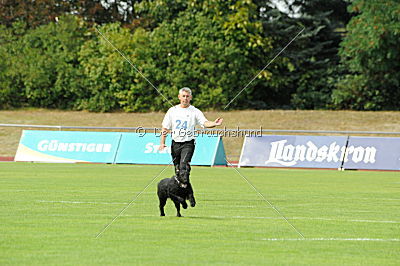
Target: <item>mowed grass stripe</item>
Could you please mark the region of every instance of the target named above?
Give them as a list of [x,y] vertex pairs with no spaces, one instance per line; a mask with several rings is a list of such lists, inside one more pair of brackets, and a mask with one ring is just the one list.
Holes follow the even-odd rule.
[[[159,217],[156,183],[161,179],[172,175],[172,168],[164,172],[104,233],[99,239],[94,236],[164,167],[162,166],[107,165],[3,163],[0,167],[0,208],[1,212],[0,243],[0,264],[114,264],[309,264],[373,264],[396,265],[400,258],[399,242],[392,239],[399,239],[400,217],[399,175],[395,172],[371,172],[270,169],[253,169],[243,168],[239,170],[306,236],[306,241],[290,240],[299,238],[295,231],[271,208],[256,193],[232,168],[193,167],[191,179],[193,184],[198,206],[182,211],[183,218],[175,217],[176,212],[172,202],[168,202],[166,210],[167,217]],[[77,204],[68,202],[95,202],[88,204]]]

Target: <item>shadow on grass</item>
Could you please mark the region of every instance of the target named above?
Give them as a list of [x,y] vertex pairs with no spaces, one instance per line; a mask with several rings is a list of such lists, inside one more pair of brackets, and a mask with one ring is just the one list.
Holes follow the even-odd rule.
[[182,217],[178,217],[174,215],[167,215],[163,217],[156,215],[137,215],[139,216],[131,215],[125,215],[120,217],[120,218],[131,219],[148,219],[155,220],[153,219],[160,220],[170,220],[174,219],[179,220],[191,219],[204,220],[228,220],[233,219],[230,217],[225,217],[205,216],[187,216],[183,215]]
[[232,218],[226,217],[219,217],[203,216],[184,216],[180,218],[194,219],[203,220],[227,220]]

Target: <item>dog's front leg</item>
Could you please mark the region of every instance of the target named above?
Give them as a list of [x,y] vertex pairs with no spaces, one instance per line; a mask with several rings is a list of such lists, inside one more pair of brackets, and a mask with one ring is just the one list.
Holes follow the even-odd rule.
[[181,203],[182,207],[185,209],[187,209],[188,205],[187,206],[186,200],[183,200]]
[[174,201],[175,206],[177,210],[177,217],[182,217],[180,211],[180,202],[178,201]]
[[194,194],[189,194],[188,197],[191,207],[195,207],[196,203],[194,196]]

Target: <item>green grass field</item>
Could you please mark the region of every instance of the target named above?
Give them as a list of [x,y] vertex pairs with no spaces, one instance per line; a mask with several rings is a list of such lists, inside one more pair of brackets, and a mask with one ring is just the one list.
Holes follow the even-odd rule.
[[0,163],[0,205],[1,215],[0,238],[0,264],[58,265],[131,264],[227,264],[270,264],[287,265],[291,264],[316,265],[398,265],[400,258],[400,176],[398,172],[384,172],[268,169],[244,168],[238,169],[304,235],[304,239],[272,208],[257,194],[233,168],[217,168],[193,167],[191,180],[195,190],[197,207],[181,211],[185,217],[177,218],[171,201],[167,202],[166,217],[159,217],[156,182],[172,174],[172,167],[168,167],[97,239],[98,233],[166,167],[160,166],[77,164]]

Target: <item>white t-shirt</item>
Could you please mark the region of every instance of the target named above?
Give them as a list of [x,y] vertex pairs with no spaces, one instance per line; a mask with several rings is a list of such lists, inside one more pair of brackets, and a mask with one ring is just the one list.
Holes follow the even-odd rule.
[[172,131],[172,139],[176,142],[182,142],[189,141],[195,138],[195,126],[199,125],[204,128],[204,124],[207,120],[202,112],[198,109],[191,105],[186,108],[181,108],[179,104],[175,106],[170,108],[167,112],[162,123],[162,127]]

